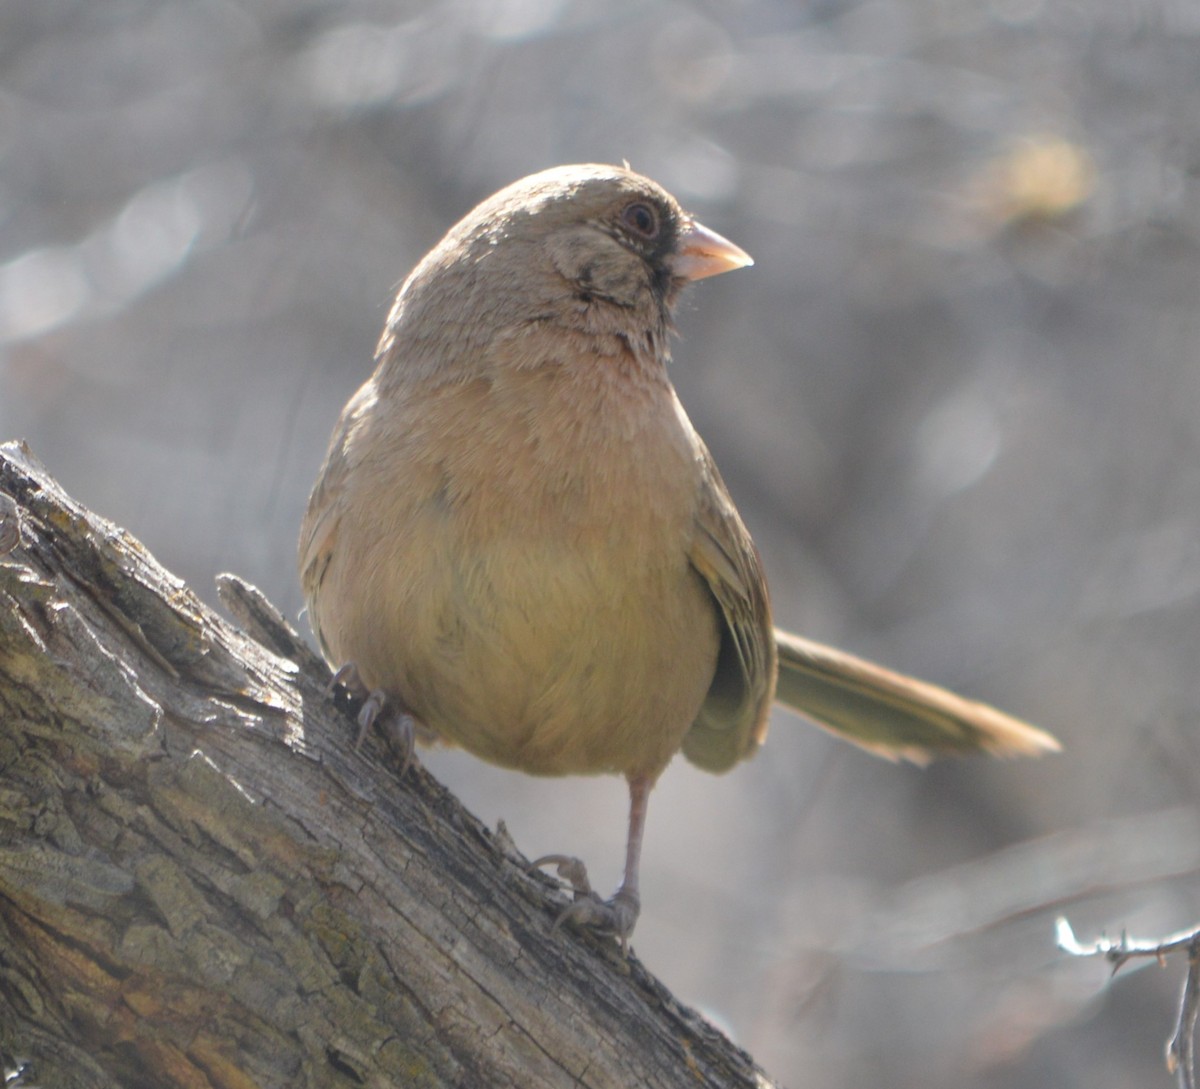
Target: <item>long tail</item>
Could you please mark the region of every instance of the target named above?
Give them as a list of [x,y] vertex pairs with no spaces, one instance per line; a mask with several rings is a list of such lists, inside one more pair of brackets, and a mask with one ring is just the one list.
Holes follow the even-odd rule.
[[777,700],[828,730],[876,754],[892,760],[905,759],[923,766],[936,757],[982,751],[1001,756],[1036,755],[1061,749],[1059,742],[1051,735],[987,705],[961,697],[945,689],[891,671],[840,651],[778,629],[774,630],[779,653]]

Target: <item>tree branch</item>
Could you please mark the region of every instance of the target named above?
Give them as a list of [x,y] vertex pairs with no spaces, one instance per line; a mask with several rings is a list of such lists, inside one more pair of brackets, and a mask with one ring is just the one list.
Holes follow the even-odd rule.
[[1200,1008],[1200,928],[1184,931],[1156,941],[1141,941],[1129,938],[1124,932],[1117,942],[1102,936],[1089,945],[1078,942],[1067,918],[1060,917],[1057,921],[1057,944],[1063,951],[1076,956],[1102,956],[1112,964],[1113,975],[1132,959],[1154,958],[1160,966],[1165,966],[1167,956],[1174,952],[1187,951],[1189,967],[1181,994],[1180,1010],[1175,1029],[1166,1046],[1165,1060],[1168,1071],[1176,1075],[1180,1089],[1195,1089],[1194,1045],[1195,1029]]
[[221,598],[257,640],[217,616],[127,534],[71,501],[21,444],[0,447],[0,1065],[39,1084],[72,1087],[422,1086],[762,1089],[770,1083],[752,1061],[608,941],[550,929],[564,898],[419,767],[400,779],[382,765],[374,738],[357,754],[348,743],[354,728],[323,694],[329,671],[256,591],[226,575]]

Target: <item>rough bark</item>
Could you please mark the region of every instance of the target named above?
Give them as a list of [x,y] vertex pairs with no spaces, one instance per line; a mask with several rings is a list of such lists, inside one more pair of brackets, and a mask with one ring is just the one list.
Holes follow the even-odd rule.
[[751,1060],[607,941],[551,929],[563,898],[420,768],[398,777],[374,739],[352,751],[353,724],[323,693],[329,671],[251,588],[226,577],[221,597],[252,636],[212,612],[129,535],[70,500],[22,445],[0,446],[0,1058],[28,1084],[69,1087],[401,1086],[406,1087],[760,1087],[770,1084]]

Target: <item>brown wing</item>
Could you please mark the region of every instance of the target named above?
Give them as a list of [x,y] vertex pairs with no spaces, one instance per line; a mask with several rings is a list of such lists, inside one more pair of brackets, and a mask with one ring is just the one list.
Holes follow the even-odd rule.
[[968,700],[940,687],[898,674],[833,648],[776,629],[779,663],[777,700],[834,733],[874,753],[893,760],[904,759],[923,765],[938,756],[983,751],[998,755],[1033,755],[1061,748],[1053,736],[982,703]]
[[329,504],[319,502],[318,488],[312,495],[302,529],[298,560],[300,579],[309,615],[309,622],[323,655],[329,659],[329,650],[321,633],[319,611],[317,607],[322,582],[333,552],[338,526],[335,508]]
[[768,593],[759,555],[706,448],[700,447],[705,475],[690,562],[711,591],[721,617],[721,641],[715,677],[704,704],[683,742],[682,751],[690,761],[710,771],[722,772],[752,753],[766,736],[767,717],[775,688],[777,663]]
[[362,404],[370,398],[364,395],[364,385],[344,408],[333,434],[327,454],[310,497],[302,524],[298,546],[298,571],[309,615],[309,623],[327,660],[330,656],[329,648],[321,630],[319,602],[323,581],[336,546],[341,518],[335,498],[343,492],[347,477],[352,467],[348,459],[347,440]]

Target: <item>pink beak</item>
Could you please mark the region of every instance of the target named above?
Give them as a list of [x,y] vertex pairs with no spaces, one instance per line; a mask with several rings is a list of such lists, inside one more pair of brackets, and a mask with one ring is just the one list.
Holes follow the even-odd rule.
[[678,238],[674,254],[667,260],[672,272],[683,280],[693,281],[754,264],[749,254],[730,241],[696,221],[690,219]]

